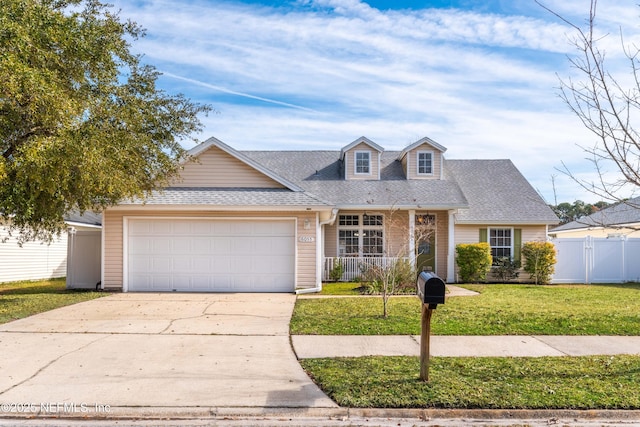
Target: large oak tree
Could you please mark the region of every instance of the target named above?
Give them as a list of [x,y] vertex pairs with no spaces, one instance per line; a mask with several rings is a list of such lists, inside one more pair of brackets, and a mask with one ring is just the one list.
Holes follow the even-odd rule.
[[185,153],[180,143],[202,129],[198,116],[210,108],[192,102],[181,95],[171,95],[155,87],[159,72],[131,52],[131,42],[144,35],[140,25],[124,20],[108,6],[94,0],[1,0],[0,5],[0,220],[10,225],[22,240],[38,237],[50,238],[64,228],[63,215],[70,211],[100,210],[123,199],[142,196],[170,180],[178,170],[178,161]]

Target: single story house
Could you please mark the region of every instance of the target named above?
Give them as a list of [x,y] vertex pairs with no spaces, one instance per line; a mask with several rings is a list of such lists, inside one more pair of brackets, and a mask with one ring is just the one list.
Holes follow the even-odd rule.
[[640,197],[636,197],[612,205],[592,214],[566,224],[561,225],[550,230],[549,235],[553,238],[580,238],[588,236],[596,238],[619,237],[623,236],[636,238],[640,237]]
[[103,212],[103,254],[102,287],[107,290],[135,291],[262,292],[317,292],[338,260],[346,273],[363,265],[384,263],[402,257],[424,269],[430,269],[448,282],[456,282],[455,246],[460,243],[490,242],[494,255],[519,257],[520,243],[531,240],[546,240],[549,225],[558,223],[557,217],[517,169],[510,160],[444,160],[446,148],[428,138],[422,138],[401,151],[389,151],[363,136],[336,151],[239,151],[212,137],[189,151],[190,157],[183,163],[180,178],[145,200],[128,200]]
[[[7,225],[0,225],[0,283],[9,282],[69,277],[69,270],[74,263],[75,268],[86,269],[87,262],[71,263],[69,255],[74,243],[74,236],[69,233],[63,233],[49,243],[39,240],[26,242],[20,246],[14,236],[10,236]],[[64,219],[68,229],[73,231],[74,235],[76,231],[81,235],[91,234],[100,240],[101,232],[101,218],[100,214],[86,213],[82,215],[70,212]],[[98,270],[98,281],[100,276],[100,254],[94,254],[92,268]]]

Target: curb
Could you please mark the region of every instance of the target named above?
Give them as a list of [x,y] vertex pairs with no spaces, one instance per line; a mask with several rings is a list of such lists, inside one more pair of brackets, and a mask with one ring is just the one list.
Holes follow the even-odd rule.
[[93,411],[78,413],[73,412],[59,413],[34,412],[30,413],[0,413],[0,421],[15,419],[55,419],[84,420],[204,420],[249,419],[253,418],[268,419],[320,419],[344,421],[362,419],[395,419],[414,420],[420,422],[433,420],[456,419],[487,421],[485,420],[584,420],[633,421],[640,422],[640,410],[538,410],[516,409],[424,409],[410,408],[406,409],[364,408],[299,408],[277,407],[264,408],[254,407],[111,407],[108,412],[97,412]]

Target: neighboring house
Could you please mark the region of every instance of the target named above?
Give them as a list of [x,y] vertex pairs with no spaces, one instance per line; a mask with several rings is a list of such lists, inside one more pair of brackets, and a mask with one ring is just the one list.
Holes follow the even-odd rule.
[[[67,277],[67,258],[70,241],[68,235],[64,233],[57,237],[49,244],[39,240],[26,242],[22,246],[18,245],[15,235],[10,237],[7,226],[0,226],[0,283],[7,282]],[[74,227],[80,230],[97,230],[100,234],[100,218],[92,214],[81,215],[71,214],[65,217],[65,223],[70,227]],[[99,270],[100,260],[98,255],[97,261]]]
[[575,221],[555,227],[548,232],[551,238],[579,238],[589,236],[596,238],[616,237],[623,236],[636,238],[640,236],[640,197],[636,197],[607,207],[599,211]]
[[[518,257],[521,242],[546,239],[548,226],[558,222],[557,217],[509,160],[444,160],[445,148],[426,137],[398,152],[389,152],[363,136],[339,151],[237,151],[213,137],[189,151],[191,158],[183,163],[180,179],[147,199],[127,201],[106,210],[103,216],[103,261],[102,286],[108,290],[139,291],[291,292],[310,292],[319,290],[331,267],[339,259],[344,266],[389,262],[396,257],[405,257],[420,268],[429,268],[448,282],[456,281],[455,244],[488,240],[495,255]],[[415,241],[415,231],[427,224],[434,230],[425,241]]]

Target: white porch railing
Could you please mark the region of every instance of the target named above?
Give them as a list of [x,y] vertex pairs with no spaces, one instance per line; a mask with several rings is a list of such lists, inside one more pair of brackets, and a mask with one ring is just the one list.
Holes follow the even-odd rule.
[[383,268],[396,262],[400,259],[409,261],[409,258],[403,257],[328,257],[324,258],[323,275],[323,281],[331,280],[331,272],[339,261],[343,272],[340,281],[350,281],[362,276],[368,266],[378,266]]

